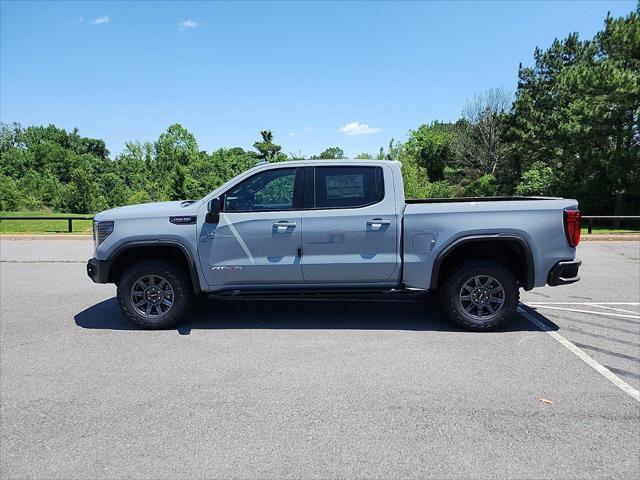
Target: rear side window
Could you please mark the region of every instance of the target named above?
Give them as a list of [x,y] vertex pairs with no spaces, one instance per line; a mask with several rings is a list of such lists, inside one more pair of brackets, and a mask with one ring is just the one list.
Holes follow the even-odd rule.
[[381,167],[315,167],[315,208],[349,208],[360,207],[377,203],[384,198],[383,172]]

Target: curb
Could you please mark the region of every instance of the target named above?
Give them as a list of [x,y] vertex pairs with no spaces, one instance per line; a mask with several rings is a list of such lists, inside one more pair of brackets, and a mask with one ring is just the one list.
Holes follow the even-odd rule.
[[640,234],[631,233],[627,234],[583,234],[581,237],[581,241],[640,241]]

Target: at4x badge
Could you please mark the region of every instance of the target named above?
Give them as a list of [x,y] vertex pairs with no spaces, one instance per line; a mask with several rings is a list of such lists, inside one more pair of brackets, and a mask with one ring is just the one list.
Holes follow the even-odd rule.
[[227,271],[231,272],[235,271],[242,270],[243,266],[213,266],[212,269],[214,271]]

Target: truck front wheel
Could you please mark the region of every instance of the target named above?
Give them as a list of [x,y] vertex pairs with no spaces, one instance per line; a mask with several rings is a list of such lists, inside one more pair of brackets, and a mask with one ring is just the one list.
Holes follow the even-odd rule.
[[516,279],[511,271],[500,262],[489,260],[468,260],[455,265],[445,276],[443,282],[439,289],[440,303],[446,315],[455,323],[465,329],[476,331],[488,331],[498,328],[510,320],[515,313],[519,299],[519,288]]
[[182,268],[174,263],[162,260],[147,259],[136,263],[125,271],[118,282],[117,294],[120,306],[125,316],[141,328],[148,329],[161,329],[171,327],[181,319],[191,306],[194,296],[190,281]]

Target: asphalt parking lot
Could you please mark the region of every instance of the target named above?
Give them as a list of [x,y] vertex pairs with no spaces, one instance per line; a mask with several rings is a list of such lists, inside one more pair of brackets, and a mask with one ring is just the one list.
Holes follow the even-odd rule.
[[[191,318],[177,329],[154,332],[136,330],[119,315],[112,285],[93,285],[86,276],[85,263],[92,253],[90,240],[1,240],[0,245],[0,477],[5,478],[283,478],[357,477],[362,478],[638,478],[640,474],[640,403],[628,392],[640,389],[640,244],[636,242],[582,242],[578,252],[584,263],[579,284],[524,292],[522,312],[506,330],[493,333],[470,333],[457,330],[442,316],[434,297],[406,297],[354,299],[200,301]],[[593,367],[602,365],[630,388],[626,391]],[[594,363],[586,363],[560,339],[586,353]]]

